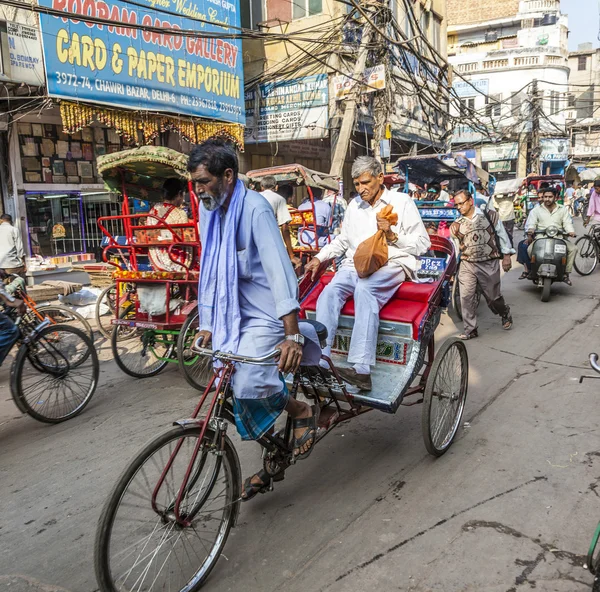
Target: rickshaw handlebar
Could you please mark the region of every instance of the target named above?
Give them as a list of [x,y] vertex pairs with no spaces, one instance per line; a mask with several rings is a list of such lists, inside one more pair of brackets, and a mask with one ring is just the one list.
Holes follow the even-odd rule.
[[210,349],[201,347],[199,343],[200,339],[198,339],[191,348],[194,353],[201,355],[211,356],[212,358],[228,362],[237,362],[256,365],[275,365],[274,360],[279,357],[281,352],[277,349],[261,357],[257,357],[255,358],[246,356],[211,350]]
[[589,360],[590,364],[595,371],[600,374],[600,365],[598,365],[598,354],[594,353],[590,353]]

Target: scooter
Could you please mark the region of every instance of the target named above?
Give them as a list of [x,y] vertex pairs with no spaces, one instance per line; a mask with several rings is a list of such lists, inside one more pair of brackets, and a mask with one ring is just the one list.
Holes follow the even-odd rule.
[[567,258],[567,244],[558,228],[554,226],[550,226],[537,236],[534,241],[531,256],[531,265],[530,278],[537,285],[542,287],[541,302],[547,302],[550,300],[552,283],[564,281]]

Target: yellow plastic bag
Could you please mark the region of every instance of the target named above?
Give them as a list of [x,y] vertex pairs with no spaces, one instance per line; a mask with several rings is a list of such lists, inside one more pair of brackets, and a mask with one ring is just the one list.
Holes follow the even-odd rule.
[[[354,263],[357,273],[360,278],[368,277],[374,273],[386,264],[388,260],[388,246],[385,234],[382,230],[378,230],[374,235],[360,244],[357,249],[354,256]],[[398,221],[398,216],[394,213],[391,205],[386,205],[377,215],[377,217],[387,219],[391,225],[396,225]]]

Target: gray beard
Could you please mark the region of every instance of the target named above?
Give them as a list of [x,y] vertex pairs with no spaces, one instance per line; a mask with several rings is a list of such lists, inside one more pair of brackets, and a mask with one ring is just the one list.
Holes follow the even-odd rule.
[[217,198],[209,195],[204,194],[199,196],[200,201],[201,200],[204,207],[207,211],[213,211],[217,209],[223,205],[227,198],[227,194],[226,193]]

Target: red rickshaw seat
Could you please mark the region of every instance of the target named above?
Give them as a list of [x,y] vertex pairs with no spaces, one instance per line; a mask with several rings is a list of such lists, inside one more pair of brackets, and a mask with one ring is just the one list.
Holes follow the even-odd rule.
[[[427,283],[403,282],[389,302],[380,310],[380,320],[411,324],[413,328],[413,338],[418,339],[419,326],[429,307],[429,300],[438,287],[438,283]],[[305,311],[315,311],[318,299],[325,286],[333,280],[334,273],[326,273],[304,301],[301,308]],[[342,308],[341,315],[354,316],[355,312],[354,301],[351,297]]]

